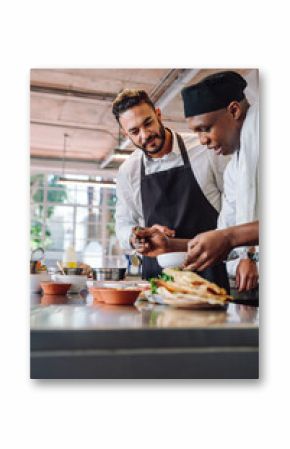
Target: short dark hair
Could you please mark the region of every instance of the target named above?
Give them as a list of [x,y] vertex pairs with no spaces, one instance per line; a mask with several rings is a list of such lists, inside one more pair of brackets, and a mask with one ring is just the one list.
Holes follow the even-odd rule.
[[119,122],[120,115],[127,110],[142,103],[146,103],[155,110],[155,106],[146,92],[146,91],[139,89],[125,89],[119,93],[113,102],[113,106],[112,111],[117,121]]

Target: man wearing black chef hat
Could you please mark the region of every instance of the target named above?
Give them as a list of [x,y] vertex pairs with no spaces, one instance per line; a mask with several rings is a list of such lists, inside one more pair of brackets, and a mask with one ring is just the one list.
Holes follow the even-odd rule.
[[184,105],[184,114],[190,129],[198,134],[201,144],[206,145],[209,149],[213,149],[217,154],[231,154],[240,148],[240,138],[241,130],[249,105],[244,93],[247,83],[245,79],[237,73],[232,71],[225,71],[216,73],[205,78],[198,83],[184,88],[181,92]]
[[[136,241],[132,228],[143,226],[150,228],[158,224],[166,233],[174,232],[176,238],[190,239],[196,234],[216,228],[218,215],[220,209],[223,184],[223,172],[229,158],[218,157],[205,147],[199,144],[198,139],[191,133],[177,133],[162,124],[160,108],[156,108],[145,91],[136,89],[124,89],[116,98],[113,103],[113,113],[120,126],[121,130],[137,148],[133,153],[120,167],[117,180],[116,233],[122,247],[128,251],[132,251],[132,247],[136,248]],[[229,286],[227,275],[224,264],[220,263],[202,272],[203,276],[228,290]],[[162,270],[156,259],[144,256],[142,267],[142,276],[147,279],[159,275]]]
[[[258,169],[259,149],[258,104],[250,105],[244,94],[247,83],[243,77],[234,71],[224,71],[208,76],[198,83],[185,88],[181,92],[184,104],[184,113],[190,129],[198,135],[201,144],[218,154],[226,155],[234,154],[224,173],[224,199],[222,208],[219,218],[218,228],[226,228],[258,220]],[[243,248],[237,252],[239,256],[236,265],[236,284],[240,291],[255,288],[258,280],[258,270],[253,255],[253,248]],[[203,266],[206,261],[206,256],[200,247],[201,237],[196,237],[189,244],[186,266],[195,269]],[[203,236],[203,242],[206,246],[206,236]]]
[[[198,136],[202,145],[206,145],[209,150],[213,150],[218,155],[227,155],[234,154],[224,173],[224,196],[222,209],[219,218],[219,227],[230,232],[215,231],[199,234],[190,241],[179,239],[170,240],[166,239],[156,230],[147,230],[138,232],[137,236],[146,238],[146,242],[140,250],[142,254],[155,255],[173,250],[182,251],[188,245],[188,256],[184,265],[188,269],[202,270],[219,260],[222,254],[226,255],[231,245],[231,241],[247,244],[253,244],[252,230],[256,231],[258,224],[258,156],[259,151],[258,130],[258,109],[257,105],[250,106],[243,91],[247,85],[246,80],[237,73],[232,71],[214,73],[198,83],[183,89],[182,94],[185,116],[190,127]],[[240,291],[249,290],[256,287],[258,280],[258,272],[256,264],[257,256],[253,247],[246,247],[236,250],[237,259],[228,263],[231,274],[235,274],[237,287]],[[230,240],[228,236],[234,234],[235,238]]]

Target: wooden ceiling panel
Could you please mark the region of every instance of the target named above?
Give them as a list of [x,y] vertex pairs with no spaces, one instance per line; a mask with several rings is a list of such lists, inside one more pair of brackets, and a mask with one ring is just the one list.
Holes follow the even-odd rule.
[[[165,96],[174,82],[179,81],[179,77],[185,72],[181,69],[132,69],[31,69],[31,100],[30,104],[31,122],[31,156],[63,158],[63,146],[64,132],[69,135],[67,143],[67,157],[85,160],[92,160],[101,161],[107,158],[118,145],[119,128],[112,114],[112,101],[116,94],[124,88],[144,88],[149,94],[154,92],[154,98],[158,99]],[[187,125],[183,113],[183,106],[180,91],[184,84],[180,84],[180,89],[170,96],[170,100],[163,101],[162,116],[165,125],[177,131],[188,132]],[[244,68],[235,70],[247,77],[249,84],[247,91],[250,101],[258,97],[258,71]],[[191,84],[212,73],[223,70],[224,69],[202,69],[194,72],[187,84]],[[133,149],[133,145],[129,145],[128,149]]]
[[74,129],[70,129],[63,127],[48,126],[36,124],[31,124],[31,153],[35,156],[49,156],[49,152],[51,151],[51,156],[56,157],[63,158],[64,152],[64,134],[68,132],[68,137],[66,143],[65,157],[72,158],[82,159],[87,158],[101,161],[110,153],[116,142],[113,136],[111,135],[105,129],[103,132],[97,131]]
[[124,87],[132,87],[143,88],[150,91],[166,73],[170,69],[68,69],[64,70],[56,69],[31,69],[31,84],[36,85],[61,87],[100,92],[110,92],[114,95],[121,91]]

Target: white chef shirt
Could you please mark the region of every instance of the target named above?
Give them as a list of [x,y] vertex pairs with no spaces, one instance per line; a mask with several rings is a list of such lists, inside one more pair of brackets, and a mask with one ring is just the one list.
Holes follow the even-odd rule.
[[240,143],[240,147],[234,154],[224,173],[224,189],[223,204],[219,219],[219,227],[224,228],[257,220],[258,218],[258,187],[259,182],[258,178],[259,148],[259,124],[258,115],[259,113],[258,104],[253,104],[248,110],[241,130]]
[[[184,164],[177,141],[176,134],[172,132],[173,139],[172,144],[172,151],[161,158],[151,158],[146,156],[140,149],[136,149],[130,157],[120,166],[117,178],[117,188],[116,193],[117,197],[116,212],[116,231],[117,237],[122,248],[128,252],[132,251],[129,241],[133,226],[144,226],[144,221],[141,197],[141,158],[143,158],[146,175],[180,166]],[[188,153],[191,166],[197,181],[206,197],[219,214],[221,207],[221,197],[223,190],[223,171],[232,156],[219,156],[205,146],[200,145],[197,137],[192,133],[180,133]]]
[[[230,162],[227,166],[224,175],[224,193],[221,211],[218,222],[218,227],[223,228],[258,220],[258,188],[259,137],[259,110],[257,102],[248,109],[246,117],[241,130],[240,142],[240,146],[239,150],[235,152]],[[235,277],[236,268],[239,262],[239,259],[227,262],[227,268],[230,275]],[[232,254],[239,254],[245,251],[246,247],[241,247],[234,250]]]

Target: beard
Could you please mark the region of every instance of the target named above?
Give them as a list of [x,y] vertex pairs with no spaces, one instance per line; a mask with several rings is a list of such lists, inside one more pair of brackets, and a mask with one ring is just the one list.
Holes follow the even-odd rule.
[[[135,142],[135,146],[136,146],[140,149],[148,156],[153,155],[159,153],[162,149],[164,145],[165,141],[165,128],[162,123],[158,120],[159,122],[159,129],[158,133],[154,133],[147,137],[146,141],[141,145],[137,145]],[[160,140],[160,144],[156,146],[156,147],[149,150],[147,149],[150,144],[150,141],[155,138],[161,139]]]

